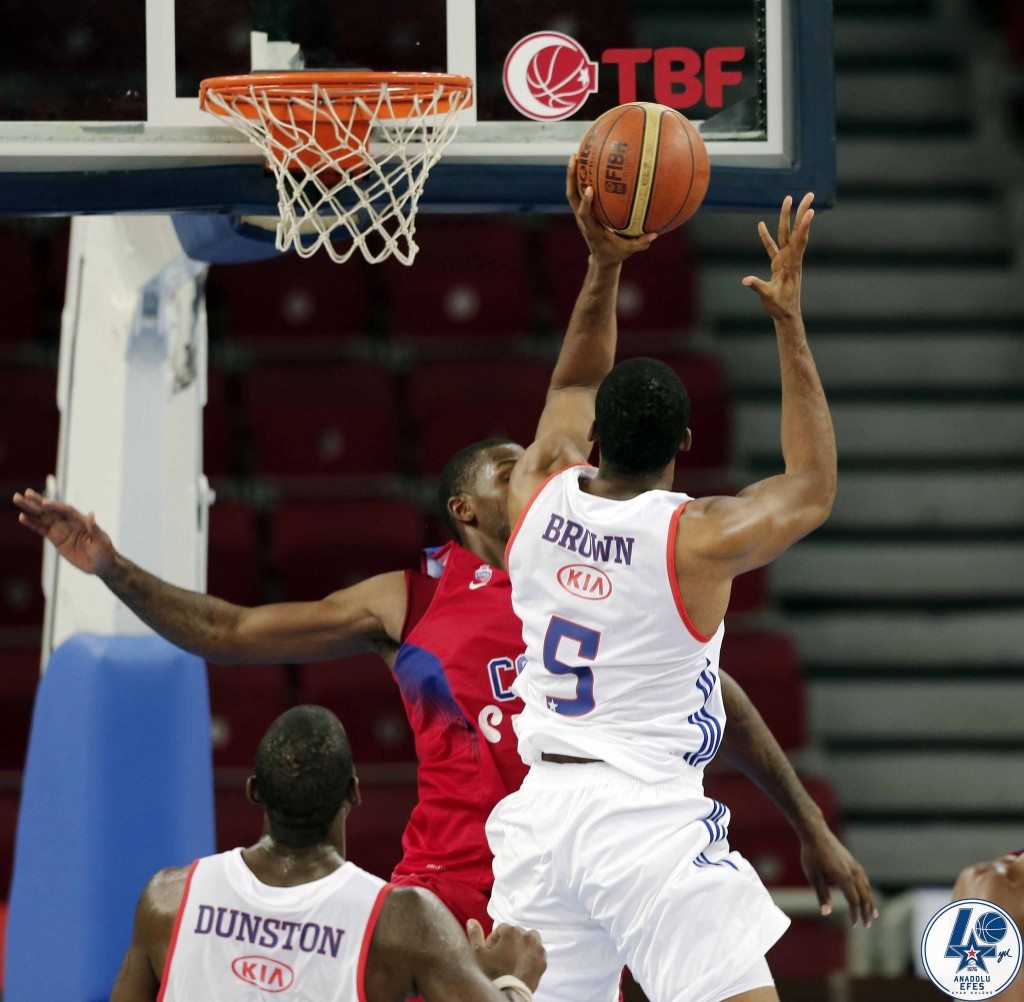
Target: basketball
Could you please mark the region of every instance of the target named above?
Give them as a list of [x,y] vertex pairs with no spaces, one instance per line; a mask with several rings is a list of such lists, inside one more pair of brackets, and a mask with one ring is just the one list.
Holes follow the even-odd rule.
[[710,165],[705,145],[695,127],[679,112],[660,104],[637,102],[614,107],[596,119],[581,141],[577,162],[578,183],[581,191],[591,185],[594,190],[593,212],[601,223],[623,236],[636,237],[652,232],[663,233],[678,227],[692,217],[702,203],[708,188]]
[[1007,926],[1005,919],[998,912],[988,911],[981,915],[977,922],[976,929],[978,937],[987,943],[992,944],[999,942],[1006,936]]

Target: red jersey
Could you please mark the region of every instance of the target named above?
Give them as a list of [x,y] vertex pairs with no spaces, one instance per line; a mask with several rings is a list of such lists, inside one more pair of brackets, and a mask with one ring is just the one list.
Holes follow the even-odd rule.
[[444,874],[488,894],[493,881],[492,860],[483,828],[492,808],[507,795],[518,790],[528,770],[519,756],[511,719],[524,708],[510,687],[524,666],[522,627],[512,608],[510,579],[504,571],[491,567],[454,541],[429,555],[421,573],[408,572],[408,613],[394,672],[414,735],[419,764],[418,783],[419,799],[403,835],[403,858],[395,871],[395,878]]

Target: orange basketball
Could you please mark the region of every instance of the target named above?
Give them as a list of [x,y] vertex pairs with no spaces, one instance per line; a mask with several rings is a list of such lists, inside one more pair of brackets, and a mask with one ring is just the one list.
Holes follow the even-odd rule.
[[660,104],[637,102],[618,106],[604,113],[592,125],[583,138],[578,151],[577,174],[580,191],[591,185],[594,190],[593,212],[601,223],[624,236],[638,237],[646,233],[670,231],[688,220],[701,205],[708,187],[710,166],[706,148],[696,128],[680,113]]

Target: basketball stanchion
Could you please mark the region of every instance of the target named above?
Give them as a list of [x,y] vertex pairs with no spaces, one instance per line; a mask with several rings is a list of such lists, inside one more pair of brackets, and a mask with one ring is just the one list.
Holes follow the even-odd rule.
[[276,246],[281,251],[292,249],[305,258],[322,248],[336,263],[348,260],[357,250],[372,264],[393,256],[407,266],[416,257],[415,220],[419,199],[430,171],[456,132],[459,112],[472,103],[472,83],[468,77],[446,74],[346,72],[279,72],[212,78],[202,81],[199,107],[229,122],[261,150],[277,184],[279,198]]

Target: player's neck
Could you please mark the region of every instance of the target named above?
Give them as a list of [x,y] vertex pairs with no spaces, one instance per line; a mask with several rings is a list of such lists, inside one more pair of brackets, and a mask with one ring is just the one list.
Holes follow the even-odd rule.
[[482,561],[493,567],[505,570],[504,557],[505,544],[489,537],[469,530],[464,530],[463,538],[459,542],[463,547],[471,552]]
[[627,476],[602,466],[596,476],[588,480],[581,479],[581,489],[586,493],[612,500],[628,500],[648,491],[659,489],[667,489],[671,487],[671,481],[667,485],[665,472],[641,476]]
[[333,839],[302,848],[291,847],[275,839],[269,833],[264,835],[258,843],[242,851],[243,860],[259,881],[270,886],[285,887],[299,886],[329,875],[345,864],[345,847],[343,838],[340,845]]

